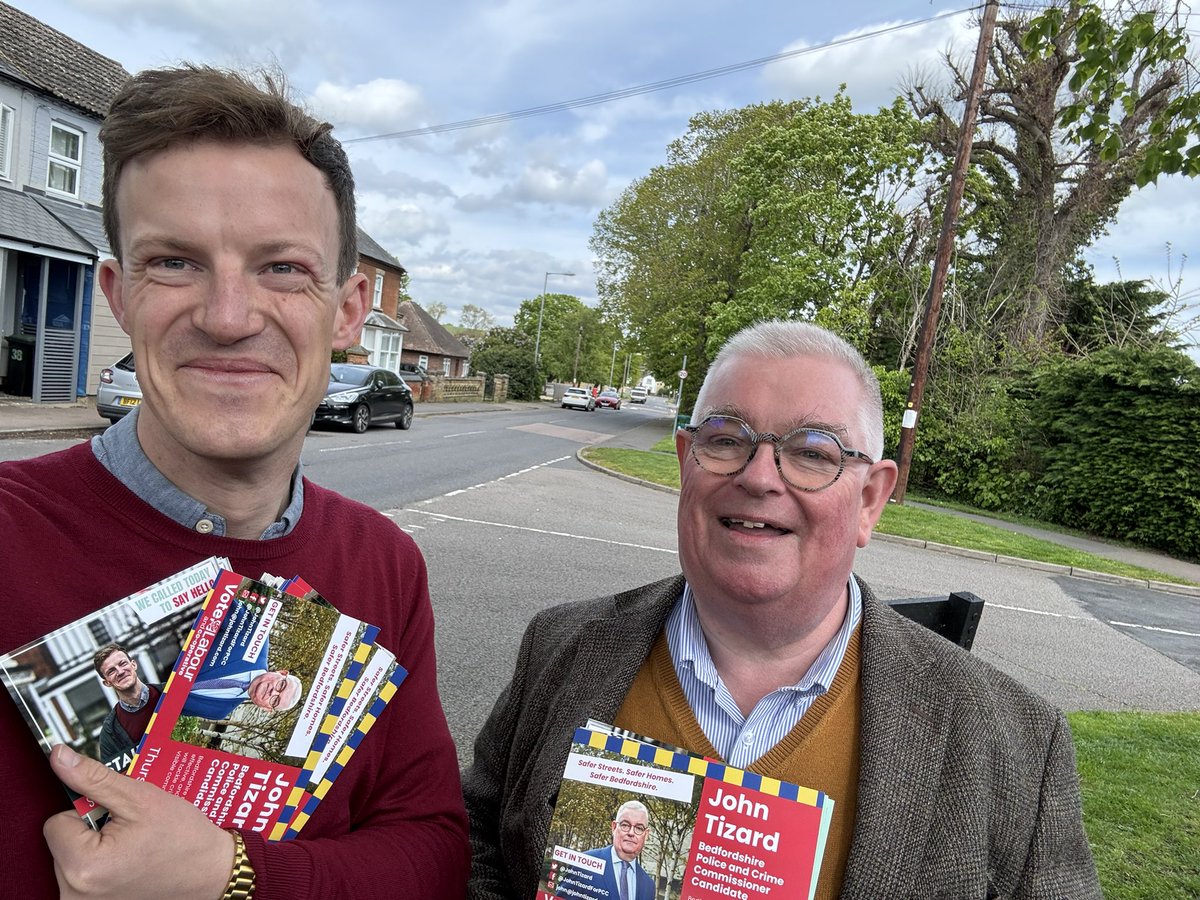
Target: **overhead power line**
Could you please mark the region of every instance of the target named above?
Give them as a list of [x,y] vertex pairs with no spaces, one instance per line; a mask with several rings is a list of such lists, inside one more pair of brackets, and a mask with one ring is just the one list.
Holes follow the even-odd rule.
[[977,5],[828,42],[690,74],[584,97],[448,123],[342,140],[342,144],[394,139],[398,140],[421,136],[446,133],[540,116],[562,111],[598,105],[618,100],[664,90],[763,66],[775,62],[852,44],[926,24],[940,19],[959,15],[982,8]]

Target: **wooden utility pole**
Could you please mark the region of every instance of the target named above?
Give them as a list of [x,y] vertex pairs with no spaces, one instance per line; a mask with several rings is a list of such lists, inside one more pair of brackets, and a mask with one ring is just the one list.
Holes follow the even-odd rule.
[[979,97],[982,90],[999,5],[998,0],[988,0],[983,13],[975,59],[968,91],[942,225],[935,256],[932,278],[927,294],[910,389],[903,417],[897,460],[899,470],[897,482],[892,498],[896,503],[903,503],[910,471],[916,427],[934,343],[941,302],[957,228],[957,220],[972,148]]

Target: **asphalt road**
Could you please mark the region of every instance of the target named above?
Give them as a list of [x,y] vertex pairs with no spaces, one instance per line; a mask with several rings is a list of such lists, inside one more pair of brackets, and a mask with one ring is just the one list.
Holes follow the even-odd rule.
[[[464,763],[469,757],[470,743],[509,675],[524,626],[535,612],[550,605],[632,587],[677,572],[674,495],[625,482],[583,467],[573,456],[580,446],[601,442],[624,443],[633,428],[659,421],[667,431],[671,422],[662,409],[636,407],[590,414],[551,408],[469,413],[418,418],[409,432],[380,427],[360,436],[342,431],[311,432],[303,456],[307,476],[381,510],[413,536],[427,557],[435,610],[442,698]],[[856,570],[885,598],[971,590],[988,602],[973,651],[1066,709],[1200,710],[1200,600],[1102,583],[876,540],[859,554]],[[0,456],[13,459],[48,452],[70,441],[0,441]]]
[[[509,675],[523,628],[534,612],[553,604],[631,587],[678,572],[674,521],[675,497],[595,473],[570,458],[390,512],[394,519],[417,540],[428,560],[435,607],[443,699],[464,762],[469,757],[469,744]],[[973,651],[1066,709],[1200,710],[1200,667],[1193,652],[1188,666],[1139,638],[1138,629],[1114,626],[1088,608],[1099,592],[1108,595],[1123,621],[1132,621],[1145,605],[1155,609],[1166,595],[1059,577],[1040,571],[875,541],[859,554],[857,569],[883,598],[946,594],[955,589],[970,589],[988,601]]]

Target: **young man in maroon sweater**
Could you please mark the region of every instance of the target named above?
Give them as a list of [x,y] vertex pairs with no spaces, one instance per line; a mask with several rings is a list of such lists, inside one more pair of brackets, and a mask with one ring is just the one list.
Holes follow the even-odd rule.
[[[37,459],[0,465],[1,654],[211,555],[224,555],[243,574],[301,575],[347,614],[380,625],[379,640],[410,674],[296,841],[266,843],[260,834],[223,832],[189,803],[58,746],[48,764],[11,703],[0,703],[0,793],[5,805],[5,895],[26,897],[216,898],[462,897],[467,869],[466,827],[456,757],[437,694],[432,621],[424,562],[411,539],[378,513],[302,479],[298,465],[309,420],[327,385],[331,350],[351,345],[371,307],[364,276],[357,273],[354,187],[346,155],[329,129],[289,103],[280,85],[203,67],[141,72],[118,93],[103,127],[105,227],[117,258],[100,264],[97,280],[132,345],[144,398],[137,411],[90,443]],[[98,833],[68,810],[59,780],[111,810],[111,819]],[[96,553],[97,534],[111,536],[110,551]]]

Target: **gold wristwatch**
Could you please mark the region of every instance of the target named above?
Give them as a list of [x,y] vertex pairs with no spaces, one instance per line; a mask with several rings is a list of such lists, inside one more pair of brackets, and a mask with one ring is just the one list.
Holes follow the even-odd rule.
[[237,830],[230,830],[234,843],[234,858],[231,874],[225,891],[221,900],[250,900],[254,897],[256,880],[255,871],[246,853],[243,838]]

